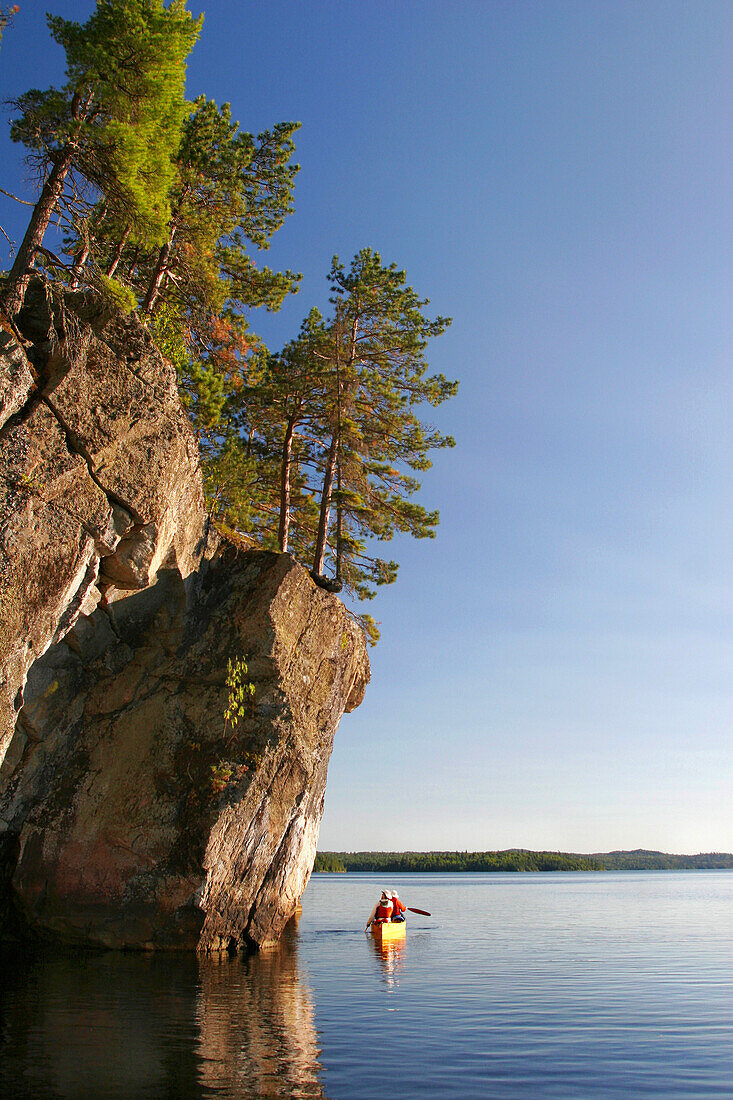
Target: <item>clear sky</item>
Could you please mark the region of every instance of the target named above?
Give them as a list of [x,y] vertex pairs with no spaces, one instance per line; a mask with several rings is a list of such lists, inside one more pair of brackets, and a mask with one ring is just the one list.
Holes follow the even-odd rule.
[[[372,681],[361,709],[343,719],[332,756],[321,849],[489,849],[513,846],[588,851],[644,846],[670,851],[733,850],[733,535],[732,266],[733,6],[730,2],[410,0],[212,0],[189,69],[189,92],[229,101],[243,128],[256,131],[282,120],[299,119],[296,212],[276,239],[267,262],[303,271],[302,290],[277,316],[252,319],[274,348],[292,336],[311,306],[327,307],[326,273],[334,252],[346,260],[367,244],[406,269],[409,282],[455,323],[430,352],[431,367],[461,380],[460,396],[439,411],[438,424],[458,440],[425,477],[421,502],[442,512],[436,541],[394,543],[401,577],[367,608],[381,622],[382,640],[372,654]],[[0,47],[0,97],[59,80],[63,58],[43,27],[44,9],[83,19],[92,4],[27,0]],[[22,188],[21,155],[2,131],[0,186]],[[24,212],[0,195],[0,222],[16,239]]]

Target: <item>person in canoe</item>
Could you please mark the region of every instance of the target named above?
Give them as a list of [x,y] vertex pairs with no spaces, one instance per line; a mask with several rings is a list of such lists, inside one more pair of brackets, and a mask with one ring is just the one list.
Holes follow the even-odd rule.
[[381,897],[372,911],[366,925],[365,932],[374,923],[382,923],[390,921],[393,913],[393,905],[391,892],[383,889]]
[[393,908],[391,919],[392,922],[404,922],[406,918],[405,919],[406,906],[401,901],[396,892],[392,892],[391,897]]

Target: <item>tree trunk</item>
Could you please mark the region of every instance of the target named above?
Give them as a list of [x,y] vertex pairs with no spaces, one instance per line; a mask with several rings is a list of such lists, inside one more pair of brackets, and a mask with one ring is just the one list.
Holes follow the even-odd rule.
[[288,419],[283,445],[280,486],[280,511],[278,541],[280,552],[287,552],[290,521],[291,488],[292,446],[294,434],[301,408],[301,403]]
[[336,477],[337,481],[336,508],[337,510],[336,527],[336,547],[335,578],[338,582],[342,580],[342,543],[343,521],[343,512],[341,490],[342,486],[341,481],[341,463],[340,459],[337,463]]
[[319,576],[323,575],[332,496],[338,449],[338,434],[335,429],[327,457],[324,479],[314,558],[313,572]]
[[81,277],[84,266],[89,255],[90,249],[88,242],[85,242],[76,254],[72,271],[72,281],[70,285],[70,290],[78,290],[81,283]]
[[127,272],[127,278],[131,280],[140,257],[141,249],[138,247],[133,250],[133,254]]
[[[337,494],[336,505],[337,510],[336,527],[336,533],[335,578],[340,583],[342,579],[342,543],[343,521],[342,478],[342,468],[340,447],[336,457]],[[357,311],[352,321],[349,351],[347,362],[348,377],[353,370],[356,356],[359,314],[357,301]],[[337,359],[337,431],[340,443],[342,432],[342,410],[343,399],[341,375]]]
[[[335,357],[336,377],[336,422],[325,469],[320,512],[314,559],[314,573],[323,576],[334,479],[337,470],[341,438],[344,397],[343,388],[349,384],[348,375],[345,381],[342,376],[340,339],[341,321],[337,314],[335,325],[336,337],[336,353]],[[346,367],[352,373],[356,357],[358,328],[360,316],[358,301],[356,311],[352,321]],[[338,517],[336,577],[340,580],[341,558],[340,538],[341,534],[341,518],[339,513]]]
[[160,249],[159,256],[148,287],[142,309],[143,315],[149,318],[152,314],[160,294],[163,283],[168,271],[171,251],[177,228],[173,226],[168,240]]
[[3,297],[3,305],[11,318],[17,314],[22,306],[31,275],[31,270],[37,249],[41,245],[52,214],[62,192],[65,179],[73,163],[77,145],[73,142],[64,146],[55,159],[53,167],[44,184],[27,229],[8,277]]
[[113,277],[120,262],[125,245],[131,231],[131,227],[129,225],[125,230],[116,250],[111,263],[107,272],[108,277]]

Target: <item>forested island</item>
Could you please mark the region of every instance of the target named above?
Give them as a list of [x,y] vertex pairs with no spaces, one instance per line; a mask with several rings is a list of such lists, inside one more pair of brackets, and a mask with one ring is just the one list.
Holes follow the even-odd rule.
[[483,872],[506,871],[596,871],[641,870],[733,869],[733,853],[671,854],[642,849],[586,854],[509,849],[500,851],[470,852],[318,852],[313,872]]

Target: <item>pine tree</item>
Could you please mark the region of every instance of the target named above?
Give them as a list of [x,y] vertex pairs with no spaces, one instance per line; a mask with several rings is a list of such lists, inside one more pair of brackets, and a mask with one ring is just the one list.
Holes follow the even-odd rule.
[[264,371],[268,360],[257,337],[249,331],[246,313],[255,306],[278,310],[286,294],[296,291],[300,276],[257,266],[248,248],[264,249],[292,209],[292,192],[297,166],[290,163],[296,124],[281,124],[255,137],[239,130],[227,103],[220,107],[200,96],[184,125],[177,160],[177,180],[172,192],[172,214],[165,244],[153,253],[126,248],[129,279],[137,289],[156,339],[166,329],[166,355],[176,345],[179,379],[209,467],[207,483],[211,505],[222,521],[261,543],[273,544],[272,519],[277,516],[277,498],[270,498],[272,454],[264,440],[264,428],[256,430],[243,421],[243,408],[258,416],[258,424],[264,424]]
[[299,277],[290,272],[278,273],[257,267],[247,250],[248,244],[263,250],[292,209],[292,187],[298,167],[289,163],[294,147],[292,136],[298,124],[281,124],[255,138],[232,121],[229,103],[220,107],[201,96],[184,124],[176,161],[176,179],[171,197],[172,213],[162,245],[152,256],[138,255],[130,275],[140,288],[143,314],[152,316],[165,292],[184,310],[218,314],[227,306],[234,310],[262,305],[277,310],[288,292],[295,290]]
[[[12,139],[25,145],[45,181],[4,290],[4,306],[11,315],[20,309],[32,268],[51,218],[61,202],[66,184],[71,181],[76,192],[89,186],[104,197],[105,209],[127,225],[137,240],[150,244],[162,238],[170,216],[168,198],[174,171],[171,157],[177,149],[186,106],[184,95],[186,60],[199,34],[201,19],[195,22],[185,8],[185,0],[174,0],[165,8],[162,0],[98,0],[95,12],[84,25],[53,16],[46,17],[53,38],[66,49],[67,81],[62,89],[30,90],[13,103],[19,114],[11,128]],[[85,249],[83,239],[77,251],[77,269],[81,267]]]
[[[319,468],[319,453],[323,447],[320,436],[330,389],[327,368],[328,330],[318,310],[313,309],[303,323],[298,338],[285,347],[279,355],[271,357],[264,393],[272,428],[272,445],[279,453],[278,510],[279,517],[277,547],[283,553],[293,547],[299,554],[306,555],[314,537],[318,512],[313,488],[307,484],[307,470]],[[293,522],[297,531],[294,539],[292,534]]]
[[[425,354],[429,340],[446,330],[448,318],[429,319],[423,312],[428,300],[421,300],[395,265],[384,266],[378,254],[364,248],[346,270],[335,257],[330,274],[333,314],[326,320],[314,309],[307,317],[298,336],[278,354],[262,357],[259,372],[241,372],[242,384],[227,396],[212,455],[210,492],[229,521],[258,542],[296,555],[302,561],[309,561],[318,582],[335,590],[342,585],[360,598],[372,597],[376,586],[393,582],[398,563],[372,555],[373,541],[389,541],[398,531],[418,538],[433,537],[439,516],[412,500],[421,486],[415,476],[430,467],[429,451],[453,445],[453,439],[420,422],[418,405],[438,405],[454,394],[458,385],[441,375],[428,375]],[[244,493],[245,505],[236,505],[237,493]],[[335,576],[330,580],[324,575],[328,567]]]
[[[306,469],[314,464],[313,453],[317,445],[311,437],[323,406],[323,389],[305,351],[307,329],[318,327],[317,310],[303,324],[300,336],[275,356],[257,344],[248,356],[232,357],[226,371],[227,382],[217,414],[201,443],[208,454],[209,495],[220,524],[235,528],[247,538],[264,547],[293,552],[303,559],[310,554],[317,512],[311,487],[307,485]],[[202,412],[206,398],[199,393],[196,404]]]
[[[422,313],[429,300],[419,298],[395,264],[384,266],[378,253],[363,248],[355,257],[347,271],[335,256],[329,277],[334,315],[329,328],[328,366],[331,383],[328,428],[330,441],[323,469],[320,512],[313,553],[313,572],[321,577],[330,558],[337,578],[361,598],[372,597],[375,587],[396,580],[397,563],[372,556],[367,548],[370,540],[388,541],[399,531],[417,538],[433,537],[440,517],[410,499],[421,487],[411,471],[424,472],[431,464],[428,454],[432,449],[454,446],[454,439],[422,424],[414,409],[423,402],[437,407],[456,392],[457,384],[440,375],[427,375],[426,348],[429,340],[441,334],[451,322],[447,317],[428,318]],[[335,533],[329,544],[332,506],[336,507]]]

